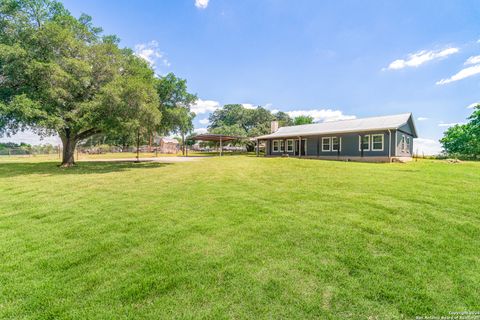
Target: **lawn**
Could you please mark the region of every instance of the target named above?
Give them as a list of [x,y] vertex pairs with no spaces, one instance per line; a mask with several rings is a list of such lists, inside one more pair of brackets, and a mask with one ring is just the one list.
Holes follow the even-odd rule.
[[273,319],[409,319],[418,316],[439,316],[461,311],[480,311],[480,163],[453,164],[437,161],[423,161],[407,164],[374,164],[235,156],[172,164],[148,163],[80,163],[73,169],[59,169],[54,162],[36,158],[0,162],[0,319],[163,319],[167,318],[246,319],[264,318]]

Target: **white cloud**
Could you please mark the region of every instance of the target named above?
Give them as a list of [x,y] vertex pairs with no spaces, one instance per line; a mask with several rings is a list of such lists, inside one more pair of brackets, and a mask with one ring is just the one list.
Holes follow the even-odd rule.
[[209,122],[208,118],[204,118],[204,119],[199,120],[199,123],[203,125],[207,125]]
[[424,117],[418,117],[417,120],[420,121],[425,121],[429,119],[430,118]]
[[476,106],[480,104],[480,102],[475,102],[473,103],[468,106],[467,105],[467,109],[472,109]]
[[289,111],[285,112],[291,117],[294,118],[302,115],[305,116],[311,116],[315,122],[325,122],[341,120],[354,119],[356,118],[356,116],[350,115],[344,115],[341,110],[321,109],[314,109],[312,110],[299,110]]
[[198,134],[202,134],[208,132],[208,129],[206,128],[198,128],[194,129],[194,132]]
[[406,67],[417,67],[427,62],[432,60],[444,58],[452,54],[459,52],[458,48],[451,47],[446,49],[440,50],[434,50],[428,51],[424,50],[414,53],[408,55],[408,59],[398,59],[390,63],[386,69],[391,70],[397,70],[402,69]]
[[464,123],[439,123],[438,126],[441,127],[451,127],[457,125],[462,124]]
[[480,63],[480,55],[476,55],[478,56],[472,56],[467,59],[464,64],[465,65],[469,65],[476,64]]
[[157,41],[153,40],[147,43],[136,44],[134,48],[135,55],[142,58],[148,62],[153,66],[155,66],[159,60],[165,66],[170,66],[170,63],[159,49],[159,45]]
[[207,8],[208,4],[209,4],[209,0],[195,0],[195,6],[200,9],[204,9]]
[[437,85],[441,85],[464,79],[475,75],[480,73],[480,64],[465,68],[461,70],[457,73],[449,78],[440,80],[436,82]]
[[413,143],[414,151],[416,154],[421,155],[435,155],[439,154],[442,150],[441,144],[437,141],[432,139],[420,138],[416,138]]
[[191,106],[191,111],[198,115],[199,114],[207,113],[212,112],[220,108],[220,104],[218,101],[210,100],[206,100],[198,99],[195,104]]

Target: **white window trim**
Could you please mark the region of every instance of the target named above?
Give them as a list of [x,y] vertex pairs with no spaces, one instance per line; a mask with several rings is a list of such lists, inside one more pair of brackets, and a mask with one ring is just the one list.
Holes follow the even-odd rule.
[[[280,152],[281,143],[279,142],[282,140],[272,140],[272,152]],[[277,144],[277,148],[275,148],[275,142],[279,143]]]
[[[343,138],[339,137],[334,136],[336,137],[331,137],[331,150],[332,152],[336,152],[340,151],[341,153],[342,147],[342,139]],[[339,139],[338,140],[338,144],[339,148],[338,150],[334,150],[333,147],[334,143],[333,145],[333,138]]]
[[[294,147],[295,143],[293,139],[288,139],[287,138],[286,145],[287,152],[294,152],[295,147],[294,149]],[[289,142],[292,142],[291,147],[291,149],[289,149]]]
[[[371,147],[372,151],[384,151],[384,134],[372,134],[371,137]],[[381,136],[381,145],[382,145],[381,149],[375,149],[374,146],[375,145],[374,141],[374,137],[379,137],[377,136]]]
[[406,137],[403,133],[402,135],[401,144],[401,150],[404,154],[406,151]]
[[[332,147],[332,142],[331,144],[332,140],[331,137],[322,137],[322,152],[327,152],[331,151]],[[324,149],[324,140],[328,140],[328,149]]]
[[362,150],[365,151],[370,151],[371,138],[370,135],[359,135],[359,150],[361,153],[362,149],[362,137],[368,137],[368,148]]
[[410,153],[410,148],[411,138],[408,136],[406,136],[406,148],[405,152],[408,153]]

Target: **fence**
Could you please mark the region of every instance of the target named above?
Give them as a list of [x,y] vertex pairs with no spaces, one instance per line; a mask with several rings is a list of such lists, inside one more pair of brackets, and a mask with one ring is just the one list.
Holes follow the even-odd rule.
[[60,155],[61,148],[57,146],[34,146],[32,147],[16,147],[0,148],[0,156],[25,156],[46,155]]

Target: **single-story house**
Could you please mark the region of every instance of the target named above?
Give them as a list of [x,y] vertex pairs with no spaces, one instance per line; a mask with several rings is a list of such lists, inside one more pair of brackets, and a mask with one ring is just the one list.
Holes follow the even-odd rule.
[[412,159],[413,151],[413,139],[418,137],[413,118],[411,113],[404,114],[337,121],[303,125],[282,127],[278,128],[278,122],[272,122],[272,133],[256,137],[257,145],[257,156],[259,152],[259,143],[265,143],[265,156],[294,156],[312,158],[337,160],[382,162],[399,161],[408,161]]

